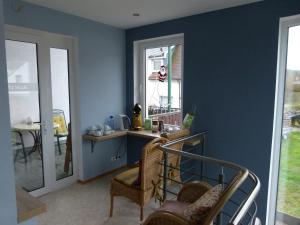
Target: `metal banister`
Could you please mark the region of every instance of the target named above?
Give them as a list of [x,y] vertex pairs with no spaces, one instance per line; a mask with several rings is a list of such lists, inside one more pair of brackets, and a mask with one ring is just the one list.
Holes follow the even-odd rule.
[[[223,168],[228,168],[246,173],[248,173],[247,180],[251,180],[251,188],[248,192],[243,190],[240,188],[237,190],[246,195],[242,202],[237,204],[234,200],[229,199],[238,206],[234,212],[229,219],[227,225],[236,225],[241,224],[246,215],[250,216],[250,220],[249,224],[253,225],[259,221],[260,221],[256,216],[257,210],[257,206],[255,200],[256,197],[259,192],[261,185],[259,178],[251,171],[244,167],[238,164],[231,162],[201,155],[196,154],[184,151],[179,151],[171,148],[172,146],[179,143],[183,143],[199,138],[203,138],[203,135],[207,135],[207,131],[204,131],[195,135],[171,141],[159,147],[164,153],[164,181],[163,185],[164,193],[166,193],[167,189],[167,184],[166,180],[168,175],[167,174],[167,168],[182,170],[181,172],[187,173],[180,168],[172,168],[172,165],[168,165],[167,159],[168,154],[179,155],[184,158],[187,158],[187,160],[194,160],[198,161],[208,163],[216,164]],[[249,212],[252,206],[254,207],[254,211],[252,214]],[[169,180],[173,180],[170,177]],[[223,222],[219,222],[220,225]],[[213,180],[217,180],[212,178],[211,178]],[[164,195],[164,199],[166,198]]]

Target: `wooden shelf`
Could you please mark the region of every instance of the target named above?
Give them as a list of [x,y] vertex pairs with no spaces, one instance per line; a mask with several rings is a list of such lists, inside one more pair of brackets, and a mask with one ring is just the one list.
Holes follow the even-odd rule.
[[[152,139],[154,139],[162,136],[160,132],[154,133],[150,130],[142,130],[138,131],[130,130],[126,130],[124,131],[116,131],[113,133],[109,135],[102,136],[84,135],[83,134],[83,139],[91,142],[91,152],[95,151],[94,150],[94,147],[97,142],[100,142],[113,139],[119,137],[125,136],[127,135],[145,138]],[[200,138],[195,138],[184,142],[186,143],[184,144],[191,146],[195,146],[201,144],[203,140]]]
[[83,134],[83,139],[85,140],[99,142],[112,139],[118,137],[125,136],[127,135],[127,131],[116,131],[113,133],[108,135],[100,136],[86,135],[88,134],[84,135]]
[[100,142],[113,139],[115,138],[129,135],[134,136],[142,137],[152,139],[159,137],[160,137],[160,133],[152,133],[152,131],[144,130],[138,131],[128,130],[130,131],[124,130],[126,131],[116,131],[113,133],[108,135],[100,136],[87,135],[83,135],[83,140],[90,141],[91,143],[91,151],[93,154],[95,145],[98,142]]
[[30,219],[47,211],[47,209],[46,205],[36,198],[32,196],[31,195],[20,188],[16,188],[17,211],[18,213],[18,223],[20,223]]
[[131,130],[127,131],[127,134],[133,136],[142,137],[152,139],[156,138],[161,137],[161,136],[160,132],[154,133],[150,130],[146,130],[136,131]]

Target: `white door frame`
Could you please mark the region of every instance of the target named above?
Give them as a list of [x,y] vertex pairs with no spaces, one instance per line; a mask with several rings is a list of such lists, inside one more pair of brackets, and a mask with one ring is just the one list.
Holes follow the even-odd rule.
[[282,130],[283,112],[284,102],[286,71],[287,58],[288,42],[288,36],[289,28],[295,26],[300,25],[300,15],[295,16],[280,18],[279,33],[278,56],[277,67],[276,87],[274,112],[273,129],[272,149],[270,164],[269,180],[268,197],[267,208],[266,225],[275,225],[276,206],[278,186],[278,179],[280,163],[281,140]]
[[[43,143],[44,177],[45,187],[31,192],[32,195],[39,196],[66,186],[76,182],[82,171],[82,143],[80,129],[80,119],[78,88],[79,81],[78,76],[78,50],[78,39],[70,36],[58,34],[9,25],[5,25],[6,39],[20,41],[33,42],[38,44],[38,67],[38,72],[39,78],[43,77],[44,78],[39,80],[39,89],[44,91],[39,91],[40,99],[45,99],[45,101],[40,101],[40,108],[41,120],[44,120],[45,126],[46,132],[42,139]],[[54,144],[53,139],[54,135],[52,119],[52,95],[51,80],[50,57],[50,48],[55,48],[68,49],[69,71],[69,82],[70,104],[70,114],[72,121],[72,143],[73,153],[72,157],[73,169],[73,175],[69,177],[56,181],[55,159],[54,150]],[[48,121],[44,119],[48,117]]]

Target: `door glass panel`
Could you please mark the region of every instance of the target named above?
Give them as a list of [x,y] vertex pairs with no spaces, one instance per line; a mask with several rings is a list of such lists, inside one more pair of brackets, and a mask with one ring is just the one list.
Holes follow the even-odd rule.
[[154,118],[162,121],[166,124],[177,125],[181,125],[182,119],[181,100],[182,92],[181,94],[182,76],[182,45],[174,45],[170,46],[166,46],[146,49],[146,70],[145,81],[146,85],[145,89],[146,91],[145,95],[146,101],[146,117]]
[[6,40],[7,73],[8,77],[9,98],[10,110],[11,134],[11,141],[14,158],[16,185],[19,186],[28,191],[32,191],[44,187],[44,183],[42,138],[40,126],[41,117],[40,117],[38,68],[37,61],[37,45],[33,43],[22,42],[18,41]]
[[299,26],[289,28],[288,51],[285,87],[284,110],[281,150],[279,177],[277,201],[276,224],[300,224],[300,59],[300,26]]
[[71,121],[70,114],[69,80],[68,55],[68,50],[64,49],[51,48],[50,51],[51,73],[52,92],[53,114],[54,137],[55,149],[56,178],[57,180],[65,178],[73,175],[72,150],[72,144],[70,130]]

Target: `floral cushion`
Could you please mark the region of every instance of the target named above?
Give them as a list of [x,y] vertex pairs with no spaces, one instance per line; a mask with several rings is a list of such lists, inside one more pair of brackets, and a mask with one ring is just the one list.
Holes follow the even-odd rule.
[[192,219],[200,215],[203,215],[207,213],[218,201],[222,193],[223,189],[222,185],[220,184],[215,186],[210,189],[197,200],[193,203],[187,206],[183,213],[186,218]]

